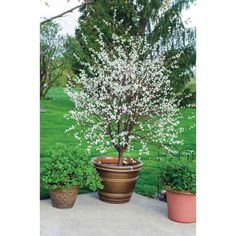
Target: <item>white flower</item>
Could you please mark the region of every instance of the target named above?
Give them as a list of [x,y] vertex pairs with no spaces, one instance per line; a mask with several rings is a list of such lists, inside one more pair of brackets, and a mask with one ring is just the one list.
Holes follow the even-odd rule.
[[[116,149],[133,150],[133,141],[141,141],[140,155],[148,155],[149,153],[147,142],[151,141],[164,146],[168,144],[167,150],[170,151],[170,144],[182,143],[177,139],[182,130],[177,128],[179,112],[176,99],[172,91],[167,71],[164,66],[164,59],[165,49],[157,50],[158,43],[152,46],[141,38],[137,38],[131,37],[129,38],[117,36],[114,32],[112,36],[114,44],[113,51],[107,52],[101,31],[96,27],[99,34],[98,41],[100,45],[100,50],[96,52],[91,48],[90,51],[95,63],[84,63],[88,70],[81,70],[76,82],[80,85],[80,91],[72,83],[67,85],[65,91],[75,106],[73,110],[68,114],[71,119],[75,120],[76,124],[71,127],[71,131],[77,126],[84,126],[80,131],[80,136],[76,135],[80,141],[82,136],[89,144],[87,151],[90,152],[92,145],[97,145],[100,152],[104,153],[112,144]],[[176,67],[175,62],[172,67]]]

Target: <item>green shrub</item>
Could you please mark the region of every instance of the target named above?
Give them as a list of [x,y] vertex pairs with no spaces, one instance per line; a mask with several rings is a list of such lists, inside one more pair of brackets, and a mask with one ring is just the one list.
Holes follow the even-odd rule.
[[189,105],[194,106],[196,106],[196,83],[195,79],[192,79],[183,89],[177,96],[180,101],[181,101],[180,104],[181,107],[188,107]]
[[178,99],[181,100],[180,105],[182,107],[187,107],[189,105],[196,105],[196,91],[191,91],[190,88],[185,88],[182,92],[182,93],[178,95]]
[[83,187],[87,187],[94,191],[98,188],[102,188],[101,180],[98,174],[91,161],[88,157],[82,156],[80,155],[80,151],[79,147],[68,147],[62,144],[58,144],[49,152],[50,158],[47,162],[41,165],[41,181],[42,185],[43,185],[49,189],[54,189],[58,188],[62,189],[66,189],[71,186],[78,185],[82,188]]
[[158,161],[158,178],[159,186],[163,186],[168,189],[172,190],[181,191],[188,191],[195,194],[196,192],[196,161],[194,158],[188,157],[182,157],[178,158],[172,157],[166,157],[168,158],[163,158]]

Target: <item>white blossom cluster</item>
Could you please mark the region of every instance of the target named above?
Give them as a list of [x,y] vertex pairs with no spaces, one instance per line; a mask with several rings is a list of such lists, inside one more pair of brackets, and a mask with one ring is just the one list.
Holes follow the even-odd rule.
[[182,144],[177,135],[183,130],[176,128],[179,124],[179,111],[177,102],[170,86],[170,82],[168,78],[168,72],[165,68],[164,63],[164,59],[165,49],[157,50],[158,44],[152,46],[143,39],[135,37],[128,37],[128,33],[123,37],[113,34],[113,49],[107,49],[103,39],[103,35],[97,27],[99,34],[98,42],[100,46],[100,51],[90,50],[93,60],[93,64],[83,63],[87,69],[81,70],[76,82],[68,84],[65,91],[76,107],[68,113],[68,118],[76,121],[74,125],[68,130],[72,130],[81,125],[85,127],[75,134],[78,140],[84,139],[88,141],[88,151],[95,144],[101,153],[106,152],[108,148],[114,146],[119,153],[127,150],[132,150],[133,146],[136,141],[140,142],[142,147],[139,155],[148,154],[148,143],[155,143],[164,146],[168,150],[172,144]]

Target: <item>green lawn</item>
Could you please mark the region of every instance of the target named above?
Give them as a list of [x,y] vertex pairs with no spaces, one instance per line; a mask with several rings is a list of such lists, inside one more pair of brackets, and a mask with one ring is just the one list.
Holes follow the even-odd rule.
[[[62,88],[52,88],[49,92],[48,96],[52,98],[51,100],[45,100],[41,101],[41,107],[47,110],[41,114],[41,123],[40,127],[41,131],[40,138],[41,162],[41,166],[48,159],[47,152],[54,144],[58,142],[63,143],[69,145],[76,145],[77,141],[72,134],[65,133],[65,130],[70,127],[73,121],[65,119],[64,116],[69,110],[73,108],[73,105],[70,101],[65,93],[64,93]],[[156,164],[156,157],[160,155],[156,146],[152,145],[150,148],[150,155],[147,157],[143,157],[142,160],[144,162],[144,166],[141,171],[136,187],[135,192],[145,195],[152,196],[154,195],[157,189],[156,184],[156,172],[155,168]],[[182,147],[178,147],[179,152],[183,154],[185,149],[195,149],[196,143],[196,132],[195,128],[191,130],[187,129],[195,123],[195,119],[187,119],[188,116],[195,114],[196,110],[192,108],[185,108],[181,110],[185,118],[181,120],[181,126],[186,128],[186,130],[182,135],[185,145]],[[48,194],[47,189],[41,187],[41,198],[47,198]],[[91,152],[91,157],[100,155],[99,154],[95,147]],[[127,153],[126,152],[127,156],[136,157],[138,152],[134,151]],[[85,153],[86,147],[85,145],[81,145],[81,153]],[[111,152],[105,154],[109,155],[116,155],[115,151]],[[85,189],[81,191],[87,191]]]

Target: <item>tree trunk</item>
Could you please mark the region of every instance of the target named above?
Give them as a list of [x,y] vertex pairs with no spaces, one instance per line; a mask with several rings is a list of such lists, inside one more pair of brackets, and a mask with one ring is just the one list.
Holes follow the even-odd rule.
[[119,151],[118,162],[117,166],[122,166],[123,160],[124,150],[122,149],[120,150]]

